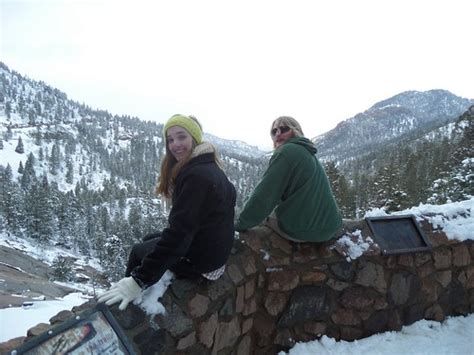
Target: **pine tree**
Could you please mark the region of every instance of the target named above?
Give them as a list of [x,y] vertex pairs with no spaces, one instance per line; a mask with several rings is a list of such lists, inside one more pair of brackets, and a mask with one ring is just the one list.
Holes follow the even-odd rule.
[[32,152],[28,156],[21,179],[21,187],[25,190],[27,190],[30,186],[30,185],[35,183],[36,181],[36,174],[34,168],[35,162],[35,158]]
[[23,201],[22,194],[17,184],[12,181],[12,170],[9,163],[5,169],[0,165],[0,214],[3,218],[5,228],[10,232],[18,236],[22,235],[21,231],[22,221],[22,211]]
[[24,152],[24,147],[21,136],[20,136],[18,140],[18,143],[15,149],[15,152],[20,153],[18,154],[23,154]]
[[60,150],[57,144],[55,143],[52,148],[50,157],[49,161],[50,165],[50,171],[52,175],[57,175],[58,171],[60,167]]
[[74,277],[73,268],[73,259],[65,257],[61,255],[57,255],[53,261],[51,266],[52,270],[52,276],[54,280],[66,282],[64,281],[72,281]]
[[25,210],[27,229],[30,236],[43,244],[52,238],[56,228],[53,213],[53,209],[50,196],[50,190],[48,180],[46,175],[44,175],[41,182],[37,182],[31,186],[26,195]]
[[103,256],[100,261],[109,279],[113,280],[117,280],[123,277],[123,271],[126,264],[127,257],[127,253],[124,249],[123,244],[119,237],[115,235],[111,235],[105,242],[104,247],[104,251]]
[[17,171],[19,174],[23,174],[24,169],[22,161],[20,161],[19,166]]
[[325,170],[329,180],[337,203],[342,213],[345,218],[355,218],[355,197],[345,177],[341,174],[339,170],[336,166],[334,162],[329,162],[325,164]]
[[143,237],[142,218],[141,209],[138,203],[135,201],[130,208],[130,209],[128,217],[128,222],[131,228],[133,239],[134,237],[137,241]]
[[74,181],[74,168],[71,157],[69,155],[66,159],[66,169],[65,181],[70,184],[72,184]]
[[10,119],[11,117],[12,108],[11,110],[11,104],[8,100],[5,105],[5,113],[7,118]]

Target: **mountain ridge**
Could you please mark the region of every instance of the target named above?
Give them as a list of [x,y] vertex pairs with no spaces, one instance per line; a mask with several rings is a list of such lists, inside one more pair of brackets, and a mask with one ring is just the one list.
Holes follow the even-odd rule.
[[367,110],[341,122],[333,129],[312,139],[317,147],[320,158],[324,161],[336,161],[343,166],[344,162],[382,148],[392,141],[402,139],[408,135],[420,136],[449,123],[454,121],[474,103],[474,99],[466,99],[455,95],[446,90],[437,89],[426,91],[406,91],[374,104]]

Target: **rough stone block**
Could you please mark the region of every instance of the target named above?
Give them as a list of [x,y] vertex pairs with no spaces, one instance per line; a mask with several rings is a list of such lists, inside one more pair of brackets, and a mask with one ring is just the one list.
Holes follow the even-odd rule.
[[474,288],[474,266],[470,266],[470,267],[466,269],[465,273],[466,273],[466,281],[465,288],[469,290]]
[[271,254],[269,257],[263,260],[263,265],[264,263],[265,268],[271,268],[285,266],[289,266],[290,264],[290,257],[288,256]]
[[27,337],[21,336],[23,337],[17,337],[9,340],[5,342],[0,343],[0,353],[3,354],[9,354],[13,349],[17,348],[23,344],[26,338]]
[[248,336],[244,336],[240,342],[237,347],[236,355],[247,355],[252,353],[251,338],[251,337],[247,335]]
[[350,283],[346,282],[338,281],[340,280],[329,279],[326,283],[328,286],[334,290],[339,291],[341,291],[345,289],[351,285]]
[[222,277],[217,280],[210,283],[206,290],[207,294],[212,301],[217,301],[221,296],[228,295],[234,292],[234,287],[230,278],[225,272]]
[[415,265],[418,267],[426,263],[427,262],[432,260],[432,256],[431,253],[425,252],[422,253],[420,252],[415,254]]
[[316,322],[310,321],[304,323],[304,331],[313,335],[319,336],[326,333],[327,326],[325,322]]
[[398,264],[409,268],[413,268],[415,264],[414,260],[413,255],[409,254],[403,254],[399,256]]
[[432,303],[437,301],[439,296],[440,291],[441,293],[441,288],[438,282],[435,280],[431,278],[426,278],[421,281],[421,292],[418,298],[419,303],[420,302],[425,302]]
[[368,335],[384,331],[387,327],[387,326],[389,319],[389,312],[387,311],[377,311],[379,312],[374,312],[364,323],[365,334]]
[[319,271],[306,271],[308,272],[304,272],[301,278],[302,282],[306,283],[315,284],[323,282],[327,279],[327,275],[323,272]]
[[253,318],[246,318],[242,323],[242,334],[245,334],[252,329],[253,325]]
[[28,338],[37,336],[46,332],[50,330],[51,328],[50,324],[44,323],[40,323],[35,326],[27,330],[27,336]]
[[269,316],[262,312],[258,312],[254,317],[254,324],[253,328],[255,332],[254,331],[256,345],[259,347],[265,347],[269,345],[273,344],[273,339],[276,332],[276,327],[275,323],[274,318]]
[[288,291],[293,289],[297,287],[299,283],[299,276],[296,271],[292,270],[286,271],[277,271],[268,273],[268,291]]
[[127,330],[135,328],[138,325],[145,322],[146,316],[142,309],[137,306],[133,304],[129,304],[127,308],[123,311],[120,311],[117,306],[109,307],[109,309],[114,317],[124,330]]
[[244,279],[244,275],[240,269],[235,263],[231,263],[227,268],[227,272],[230,277],[230,278],[234,284],[235,285],[239,285],[241,281],[245,280]]
[[186,279],[181,279],[171,283],[170,287],[172,291],[172,292],[176,297],[178,299],[182,299],[186,297],[190,294],[193,294],[197,291],[193,291],[198,287],[198,285],[195,281]]
[[187,349],[192,346],[196,343],[196,334],[197,333],[193,332],[182,338],[178,341],[177,347],[176,345],[176,350],[178,350],[178,351]]
[[156,330],[149,328],[144,331],[137,334],[133,339],[134,344],[137,346],[141,354],[165,354],[170,349],[174,349],[175,345],[174,341],[165,330],[160,329]]
[[447,314],[451,314],[451,312],[456,305],[464,305],[468,303],[467,291],[464,289],[459,281],[454,278],[452,281],[441,294],[439,297],[438,302],[443,308]]
[[437,270],[445,269],[449,268],[452,264],[452,256],[451,251],[445,248],[441,248],[443,249],[435,250],[433,254],[434,264],[434,265]]
[[436,278],[443,288],[445,288],[451,283],[452,279],[452,272],[451,270],[448,270],[444,271],[440,271],[436,273]]
[[286,348],[288,348],[293,347],[296,343],[291,333],[288,329],[282,329],[284,330],[279,330],[276,335],[274,340],[274,344],[282,346]]
[[279,236],[274,233],[272,233],[269,237],[272,247],[281,251],[288,255],[292,253],[293,249],[292,244],[291,242]]
[[378,292],[385,293],[387,289],[387,284],[385,280],[384,270],[382,266],[380,265],[369,262],[367,262],[361,269],[357,271],[355,283],[367,287],[374,287]]
[[353,278],[355,273],[354,264],[346,261],[344,261],[334,264],[329,267],[331,271],[335,276],[338,279],[344,281],[351,281]]
[[74,317],[75,315],[74,313],[68,310],[63,310],[51,318],[50,319],[49,321],[51,325],[55,325],[56,324],[61,323],[69,319]]
[[346,341],[351,341],[362,338],[363,334],[363,333],[362,329],[358,328],[350,327],[341,327],[340,332],[340,338]]
[[288,300],[288,295],[284,293],[280,292],[270,292],[265,299],[264,304],[265,308],[270,315],[272,316],[276,316],[282,312]]
[[430,262],[425,263],[418,267],[417,271],[419,276],[422,278],[426,277],[430,275],[436,271],[433,262],[429,261]]
[[453,250],[452,254],[454,267],[455,266],[460,267],[470,265],[471,263],[471,258],[467,245],[463,244],[453,246],[452,250]]
[[248,256],[242,259],[244,271],[246,276],[249,276],[255,274],[257,271],[256,263],[255,262],[255,258],[252,256]]
[[241,313],[243,311],[244,307],[244,297],[245,293],[244,286],[241,286],[237,288],[236,295],[236,311],[237,313]]
[[241,313],[245,316],[247,316],[256,312],[257,310],[257,304],[255,298],[253,298],[245,303],[243,312]]
[[241,334],[240,324],[237,318],[235,318],[228,322],[219,323],[217,331],[214,345],[213,349],[213,353],[221,350],[225,348],[234,346],[235,343]]
[[189,302],[188,304],[189,314],[193,317],[197,318],[202,316],[207,313],[209,307],[210,299],[207,297],[200,294],[196,294]]
[[256,281],[255,278],[253,278],[246,282],[244,286],[245,292],[245,299],[248,299],[254,296],[255,292]]
[[155,320],[160,327],[168,331],[175,337],[179,337],[190,332],[193,327],[193,323],[191,319],[181,309],[178,305],[173,303],[166,310],[166,314],[164,315],[158,314],[160,315],[155,316]]
[[377,298],[379,297],[376,291],[367,288],[359,287],[351,287],[344,290],[342,295],[339,301],[340,305],[347,309],[364,310],[372,306]]
[[340,325],[353,326],[359,325],[361,322],[361,320],[358,314],[354,311],[350,309],[346,309],[340,308],[334,311],[331,316],[332,321],[336,324]]
[[425,312],[424,318],[430,320],[434,320],[440,322],[444,320],[445,316],[444,312],[442,308],[439,304],[435,304],[427,309]]
[[212,348],[214,341],[214,336],[216,332],[218,325],[218,318],[217,314],[212,314],[209,319],[205,321],[198,325],[198,336],[199,342],[208,348]]
[[234,300],[231,298],[227,298],[222,306],[219,310],[219,315],[224,317],[227,316],[231,316],[235,314],[234,305]]
[[388,330],[392,330],[397,331],[401,330],[401,329],[403,325],[400,313],[398,310],[392,310],[391,313],[390,311],[389,320],[387,324]]
[[425,309],[424,305],[420,304],[416,304],[409,307],[408,308],[405,312],[403,321],[404,325],[409,325],[415,322],[424,318],[425,310]]
[[413,295],[417,293],[421,286],[419,279],[416,275],[405,273],[398,273],[393,275],[391,284],[389,290],[388,295],[395,305],[401,305],[406,303],[411,295]]
[[293,261],[296,263],[301,264],[305,264],[317,259],[319,257],[313,244],[307,243],[303,243],[305,244],[298,245],[298,249],[294,252],[293,257]]
[[328,315],[329,309],[329,299],[328,295],[329,289],[324,286],[301,286],[294,290],[289,302],[288,302],[287,306],[278,322],[278,327],[290,327],[296,324],[301,324],[307,321],[322,320]]

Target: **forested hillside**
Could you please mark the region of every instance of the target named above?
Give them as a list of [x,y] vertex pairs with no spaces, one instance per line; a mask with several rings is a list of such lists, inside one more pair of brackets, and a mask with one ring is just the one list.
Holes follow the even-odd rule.
[[333,183],[333,188],[346,218],[359,217],[372,208],[383,208],[388,211],[402,210],[420,203],[432,203],[439,204],[467,199],[474,195],[474,105],[452,122],[444,125],[414,138],[410,135],[396,141],[344,164],[332,161],[326,162],[328,174]]
[[[135,117],[112,115],[104,110],[98,110],[68,99],[66,94],[44,83],[28,79],[0,62],[0,232],[37,242],[46,247],[54,244],[99,260],[110,279],[120,277],[130,246],[149,232],[162,229],[166,224],[167,206],[153,192],[164,150],[161,124],[143,121]],[[473,100],[460,99],[445,91],[438,90],[424,94],[406,93],[373,106],[370,111],[376,115],[360,114],[316,140],[318,155],[325,164],[338,202],[345,218],[360,218],[371,208],[383,208],[388,211],[399,210],[422,203],[441,203],[471,198],[474,193],[474,159],[473,136],[474,107],[465,106]],[[242,142],[230,141],[206,134],[206,138],[217,146],[226,172],[237,189],[237,214],[256,185],[267,165],[268,155]],[[385,136],[369,137],[372,126],[380,132],[388,132]],[[408,102],[411,111],[401,107]],[[346,124],[353,128],[345,131]],[[415,121],[413,111],[418,115]]]
[[[28,79],[0,63],[0,232],[31,239],[46,245],[53,243],[99,259],[110,278],[120,275],[130,246],[147,233],[163,228],[166,222],[167,208],[153,193],[164,148],[162,137],[162,125],[126,116],[114,116],[103,110],[96,110],[68,99],[66,94],[43,83]],[[212,136],[207,136],[210,141],[215,140],[225,170],[238,191],[237,209],[241,208],[245,197],[252,191],[265,167],[266,157],[254,147],[244,146],[242,142],[218,140]]]

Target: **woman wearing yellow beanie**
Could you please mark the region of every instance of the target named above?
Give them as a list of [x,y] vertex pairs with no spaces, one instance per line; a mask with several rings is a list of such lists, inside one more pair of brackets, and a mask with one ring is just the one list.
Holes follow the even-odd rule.
[[162,231],[145,236],[142,242],[135,245],[130,254],[125,277],[99,297],[99,302],[105,302],[109,305],[120,301],[119,309],[124,310],[130,301],[134,300],[142,290],[157,282],[169,268],[177,277],[217,279],[224,273],[225,265],[230,254],[234,238],[234,211],[236,196],[235,189],[219,166],[215,148],[210,143],[202,141],[202,129],[200,123],[193,116],[174,115],[164,125],[163,134],[166,144],[166,154],[161,165],[161,170],[156,192],[171,200],[172,206],[168,220],[168,227]]

